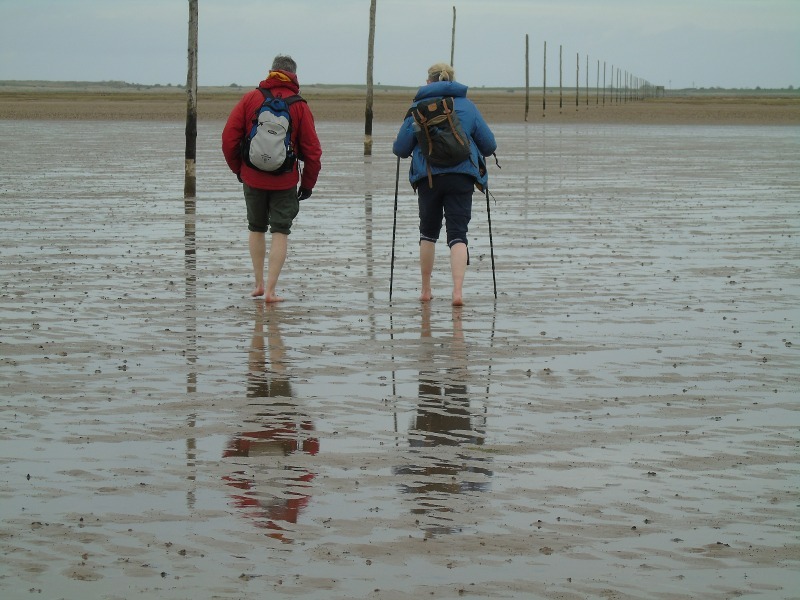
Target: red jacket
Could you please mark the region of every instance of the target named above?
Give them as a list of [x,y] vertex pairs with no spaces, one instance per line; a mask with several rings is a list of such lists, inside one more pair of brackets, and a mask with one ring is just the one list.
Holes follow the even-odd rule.
[[[239,175],[244,183],[253,188],[271,190],[283,190],[296,187],[299,181],[301,187],[312,190],[316,183],[321,167],[321,146],[315,128],[314,119],[311,111],[305,102],[295,102],[289,107],[292,123],[292,140],[296,152],[303,162],[302,179],[299,174],[297,162],[292,171],[277,175],[263,172],[247,166],[241,158],[240,149],[241,142],[251,127],[254,115],[265,99],[259,89],[254,89],[243,96],[231,112],[222,133],[222,149],[226,162],[233,173]],[[296,74],[283,71],[272,71],[269,77],[260,83],[259,87],[269,89],[275,97],[287,97],[300,92]],[[290,80],[285,81],[281,75]]]

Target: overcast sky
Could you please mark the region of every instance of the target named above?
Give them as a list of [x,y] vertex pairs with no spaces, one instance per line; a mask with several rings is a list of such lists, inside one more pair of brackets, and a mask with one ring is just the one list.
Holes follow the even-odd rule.
[[[449,61],[453,10],[456,6],[455,66],[457,79],[471,86],[525,86],[525,35],[529,34],[531,86],[542,85],[543,45],[547,42],[547,86],[558,86],[559,45],[563,51],[564,86],[575,86],[576,58],[580,56],[580,82],[585,85],[586,55],[589,59],[589,83],[595,86],[599,59],[601,84],[604,62],[610,79],[612,65],[654,84],[672,87],[800,87],[800,0],[377,0],[374,76],[375,83],[415,86],[423,83],[427,68],[432,62]],[[63,80],[96,81],[116,80],[146,84],[182,84],[186,83],[188,0],[0,0],[0,80]],[[199,0],[199,85],[254,85],[264,76],[275,53],[289,53],[296,59],[300,83],[365,83],[370,0]]]

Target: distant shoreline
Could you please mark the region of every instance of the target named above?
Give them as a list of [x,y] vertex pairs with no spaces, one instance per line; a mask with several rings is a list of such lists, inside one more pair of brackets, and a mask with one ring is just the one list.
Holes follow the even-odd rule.
[[[170,91],[183,94],[185,86],[168,84],[150,84],[130,83],[122,81],[61,81],[39,80],[0,80],[0,91],[7,90],[98,91],[110,92],[119,91],[157,92]],[[693,96],[788,96],[800,97],[800,88],[714,88],[678,88],[666,90],[666,95],[674,97]],[[305,84],[301,82],[302,88],[323,91],[366,91],[366,84]],[[254,87],[256,81],[250,85],[232,84],[225,86],[199,86],[199,92],[230,92],[245,91]],[[488,87],[468,84],[472,90],[492,92],[525,92],[524,86],[496,86]],[[416,90],[418,86],[388,85],[379,83],[373,86],[374,91],[393,91]],[[548,94],[558,93],[558,86],[548,86]],[[541,95],[541,86],[531,86],[530,91]],[[566,85],[564,91],[574,91],[574,87]],[[590,90],[593,94],[597,88],[590,86]]]
[[[665,97],[624,101],[590,88],[588,99],[585,90],[579,90],[577,105],[574,90],[548,88],[546,98],[542,98],[541,88],[530,89],[527,121],[531,123],[583,123],[767,125],[800,125],[800,90],[696,90],[668,91]],[[33,120],[57,118],[63,120],[115,120],[184,121],[186,113],[186,92],[181,86],[138,86],[116,82],[18,82],[0,81],[0,120]],[[366,86],[309,85],[301,87],[301,92],[308,101],[317,121],[365,122]],[[470,88],[469,95],[489,122],[525,123],[525,90],[518,88],[499,89]],[[198,119],[203,120],[224,120],[240,98],[250,87],[201,87],[198,91]],[[393,86],[376,86],[374,90],[373,116],[376,122],[400,122],[416,89]]]

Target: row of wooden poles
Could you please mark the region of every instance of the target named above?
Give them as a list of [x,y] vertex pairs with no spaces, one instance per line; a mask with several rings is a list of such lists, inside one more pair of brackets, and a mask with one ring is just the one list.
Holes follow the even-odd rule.
[[[648,81],[612,65],[608,79],[607,78],[607,64],[604,60],[602,67],[602,88],[600,84],[600,61],[597,59],[597,66],[595,84],[594,88],[590,88],[590,64],[588,53],[585,58],[585,77],[584,100],[587,107],[590,103],[594,94],[594,104],[600,105],[602,96],[602,105],[606,104],[607,99],[610,104],[641,100],[655,96],[661,88],[654,86]],[[529,48],[529,38],[526,33],[526,49],[525,120],[527,121],[530,107]],[[547,105],[547,41],[544,42],[543,59],[542,111],[546,111]],[[564,108],[563,47],[559,45],[559,109]],[[579,108],[581,100],[580,73],[581,61],[579,52],[576,56],[575,105]]]
[[[184,198],[196,197],[196,146],[197,124],[197,74],[198,0],[189,0],[189,26],[185,171]],[[654,86],[648,81],[612,65],[609,74],[605,60],[602,66],[602,87],[600,83],[600,61],[597,59],[594,93],[594,104],[599,105],[637,101],[658,95],[663,88]],[[373,90],[373,74],[376,8],[377,0],[370,0],[366,93],[364,156],[372,154]],[[529,36],[525,35],[525,103],[524,120],[528,120],[530,105],[530,81]],[[545,40],[543,56],[542,93],[542,112],[547,110],[547,43]],[[563,47],[559,45],[559,110],[564,109]],[[589,84],[590,72],[589,54],[585,58],[585,82],[583,100],[589,106],[592,94]],[[579,107],[581,100],[580,72],[581,56],[576,53],[575,106]],[[454,64],[456,21],[456,7],[453,6],[450,65]]]
[[[612,65],[609,74],[605,60],[602,69],[602,88],[600,84],[600,61],[597,59],[594,99],[595,105],[632,102],[658,95],[663,88],[653,85],[647,80]],[[365,129],[364,156],[371,155],[372,145],[373,91],[373,67],[375,28],[376,0],[371,0],[368,48],[367,77],[367,95],[365,117]],[[530,67],[529,34],[525,35],[525,103],[524,120],[528,120],[530,105]],[[542,109],[544,114],[547,108],[547,43],[545,40],[543,55],[542,96]],[[564,108],[563,46],[559,46],[559,110]],[[591,103],[592,89],[589,82],[590,72],[589,54],[585,58],[585,84],[583,98],[587,107]],[[576,109],[581,104],[580,71],[581,61],[579,52],[576,57],[575,101]],[[450,65],[454,64],[456,21],[456,7],[453,6]]]

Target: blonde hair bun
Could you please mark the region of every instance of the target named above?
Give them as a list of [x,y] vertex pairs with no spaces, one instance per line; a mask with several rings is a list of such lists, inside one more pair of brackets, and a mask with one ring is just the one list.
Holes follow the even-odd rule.
[[428,68],[428,80],[433,82],[440,81],[455,81],[455,73],[453,68],[447,63],[437,63]]

